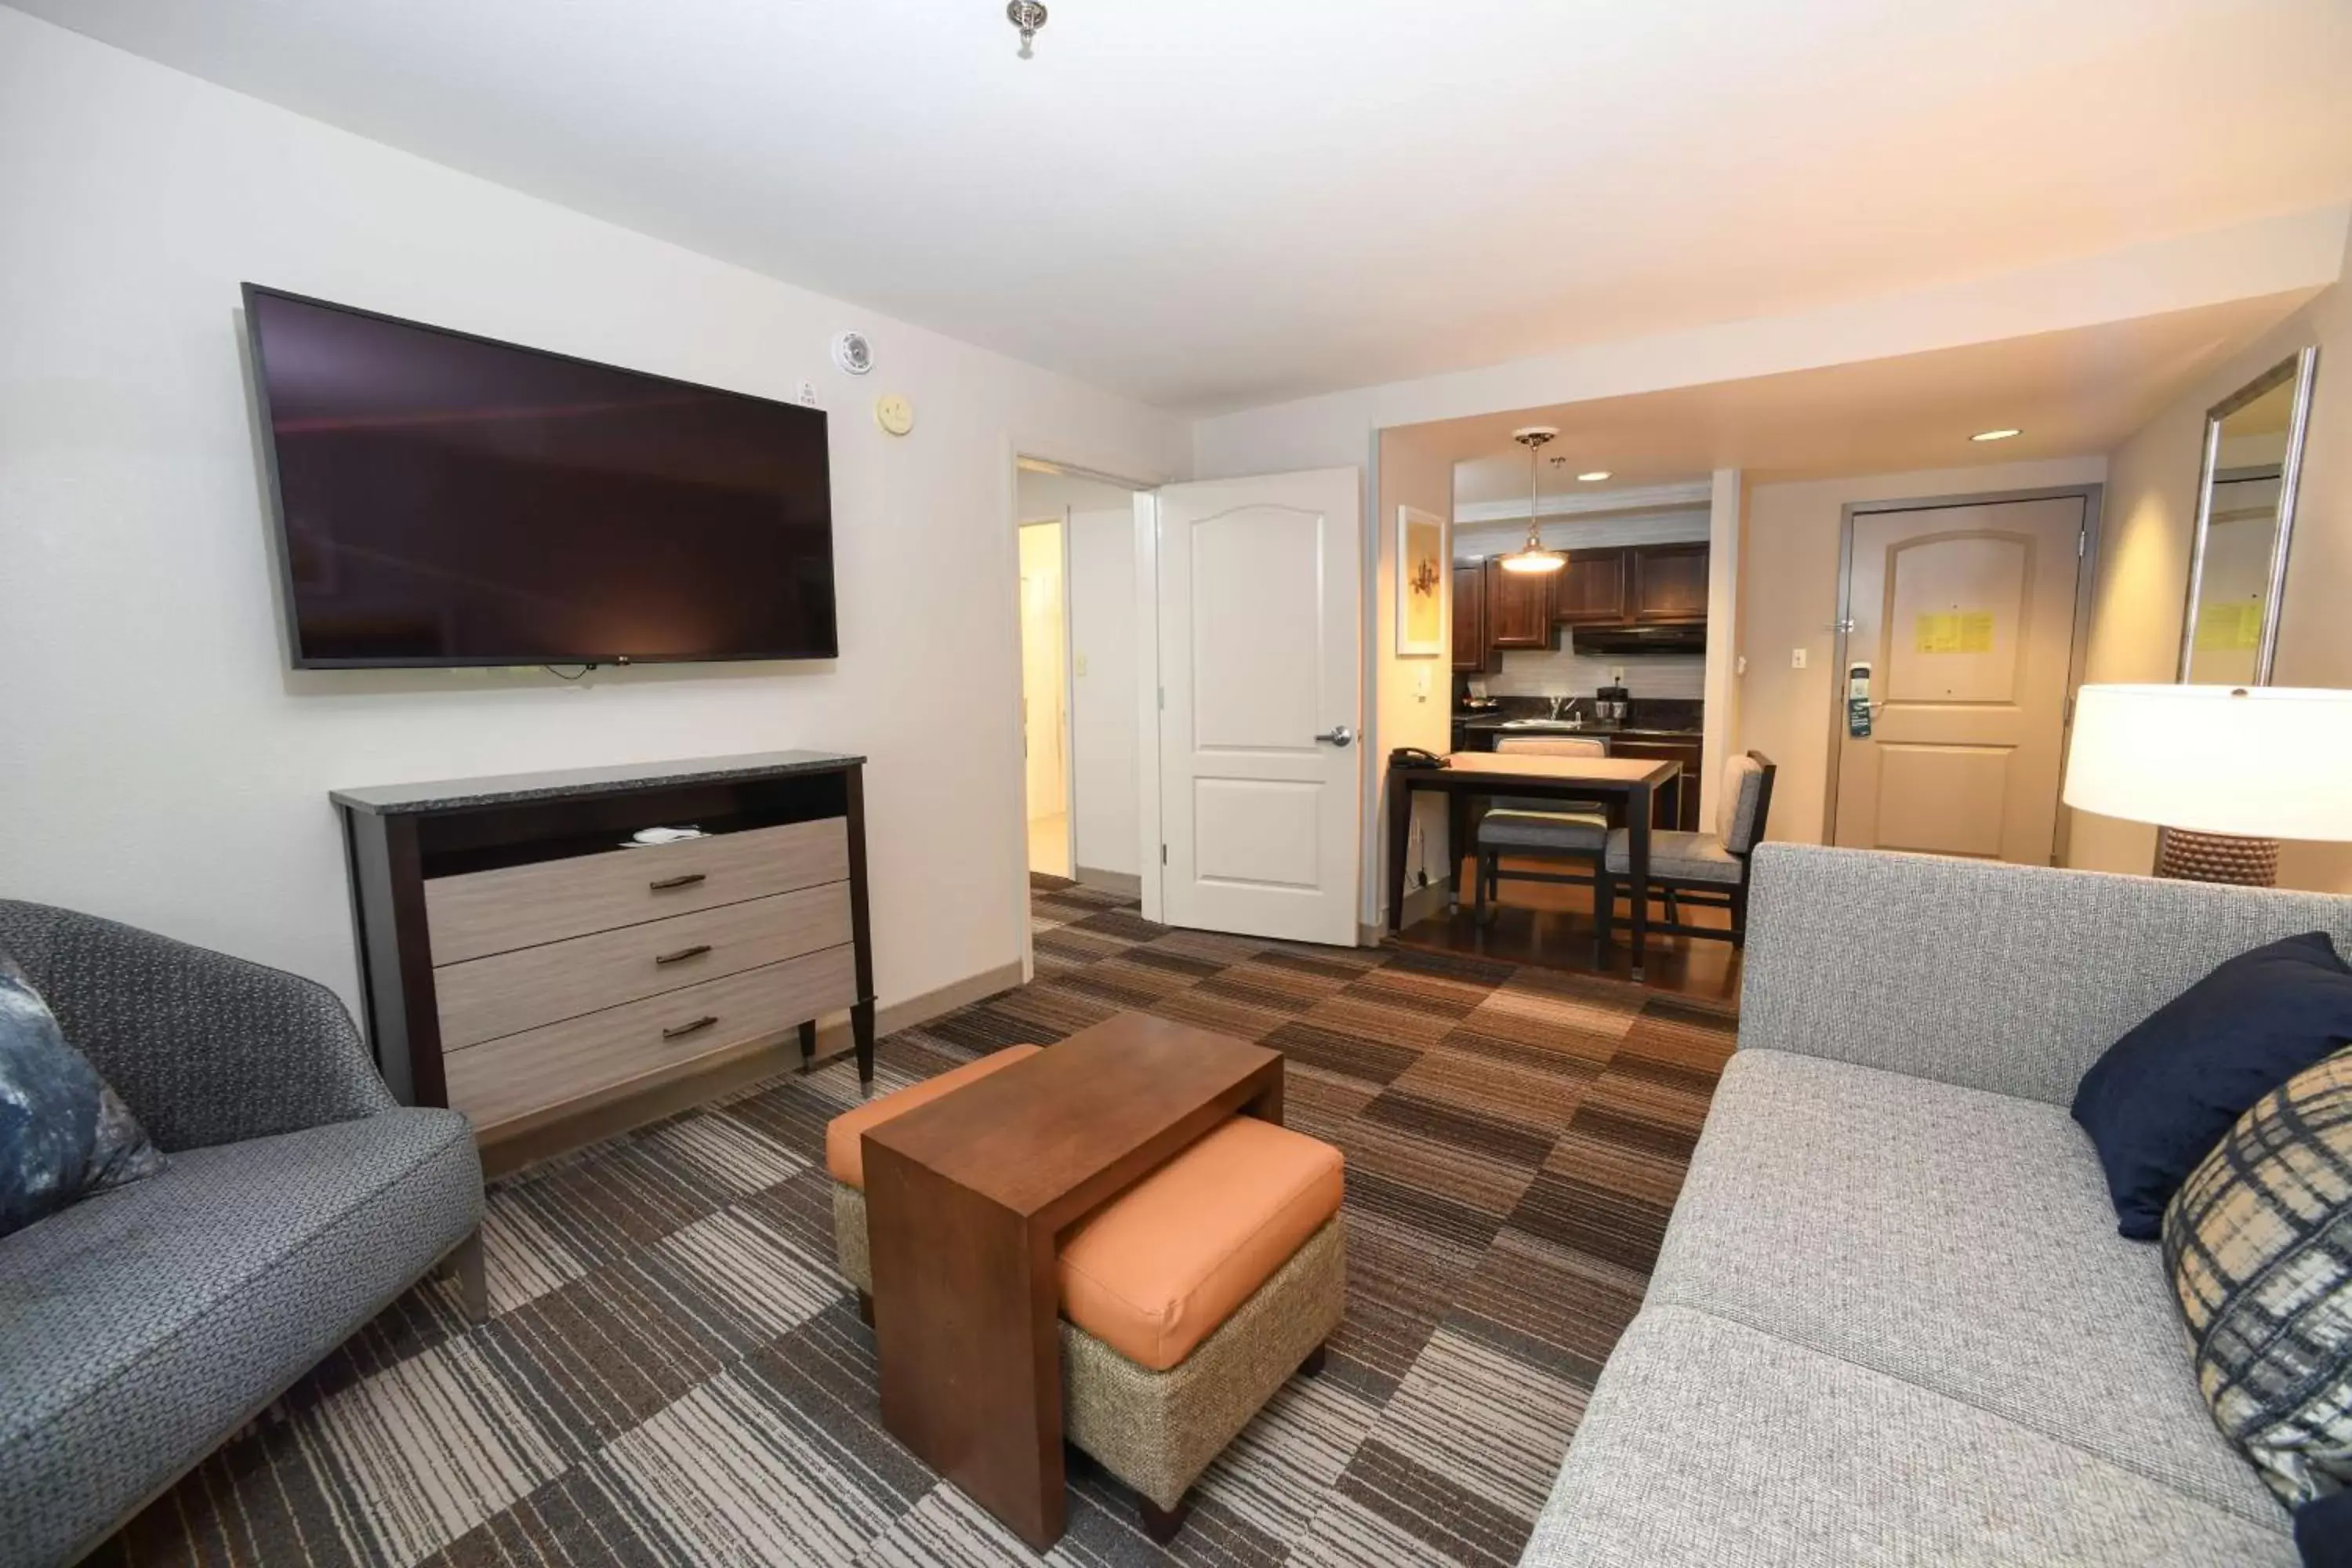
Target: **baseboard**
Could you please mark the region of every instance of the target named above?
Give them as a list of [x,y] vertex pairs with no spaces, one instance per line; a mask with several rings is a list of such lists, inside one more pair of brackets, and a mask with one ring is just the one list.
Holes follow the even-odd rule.
[[[1402,927],[1443,912],[1447,908],[1452,897],[1450,879],[1439,878],[1423,886],[1407,889],[1402,901],[1402,915],[1398,923]],[[1370,947],[1381,945],[1389,933],[1384,923],[1360,927],[1360,945]]]
[[1079,866],[1075,872],[1075,880],[1090,888],[1125,897],[1139,899],[1142,891],[1142,879],[1139,874],[1129,874]]
[[[803,1067],[796,1028],[772,1040],[755,1042],[717,1053],[656,1082],[630,1087],[530,1121],[483,1143],[480,1152],[486,1176],[495,1177],[622,1133]],[[1021,984],[1023,967],[1017,960],[907,1000],[877,1008],[877,1037],[917,1026]],[[820,1026],[813,1066],[823,1066],[854,1052],[854,1036],[845,1015]]]

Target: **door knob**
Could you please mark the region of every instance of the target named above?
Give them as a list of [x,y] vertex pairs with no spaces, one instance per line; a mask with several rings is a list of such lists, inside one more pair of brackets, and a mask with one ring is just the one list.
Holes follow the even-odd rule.
[[1350,745],[1355,737],[1350,728],[1345,725],[1339,725],[1326,732],[1320,733],[1313,738],[1318,742],[1327,743],[1343,749]]

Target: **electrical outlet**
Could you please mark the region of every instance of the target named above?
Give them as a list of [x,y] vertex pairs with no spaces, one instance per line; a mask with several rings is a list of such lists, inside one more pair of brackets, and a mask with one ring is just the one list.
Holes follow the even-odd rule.
[[1626,676],[1626,670],[1624,666],[1611,666],[1609,672],[1612,685],[1623,685]]
[[1088,666],[1087,655],[1082,652],[1075,654],[1074,662],[1076,677],[1084,678],[1087,675]]
[[1797,669],[1808,668],[1809,656],[1809,649],[1801,647],[1792,649],[1790,668]]

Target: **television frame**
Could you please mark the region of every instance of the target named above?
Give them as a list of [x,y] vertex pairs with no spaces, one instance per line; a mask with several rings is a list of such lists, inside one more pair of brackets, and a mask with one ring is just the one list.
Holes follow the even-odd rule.
[[[545,668],[565,664],[586,667],[709,663],[836,661],[840,658],[839,584],[832,500],[829,416],[824,409],[689,381],[427,323],[247,281],[240,283],[248,375],[263,454],[273,550],[289,667],[296,669],[444,668]],[[834,639],[829,651],[771,651],[698,655],[636,655],[620,651],[552,658],[520,654],[508,657],[320,658],[305,657],[280,479],[278,447],[260,337],[252,303],[263,296],[551,360],[613,372],[674,387],[814,415],[824,430],[825,536],[835,593]]]

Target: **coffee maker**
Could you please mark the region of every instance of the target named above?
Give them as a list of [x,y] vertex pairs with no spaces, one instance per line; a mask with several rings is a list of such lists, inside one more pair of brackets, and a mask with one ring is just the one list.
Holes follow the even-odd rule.
[[1598,690],[1595,707],[1595,716],[1602,721],[1623,722],[1631,718],[1630,692],[1623,686],[1604,686]]

